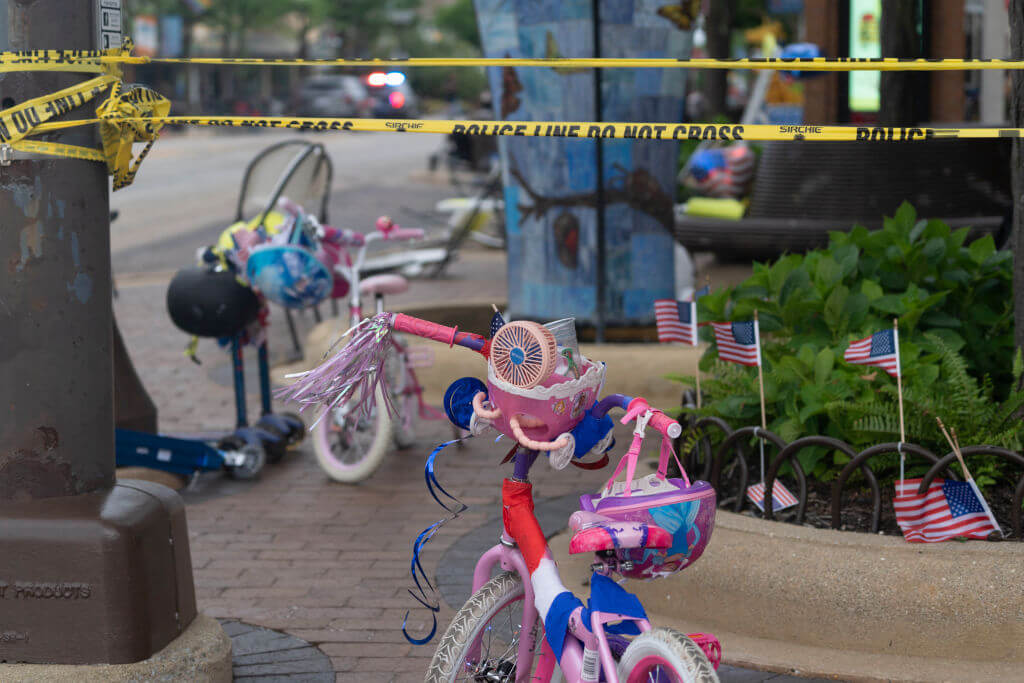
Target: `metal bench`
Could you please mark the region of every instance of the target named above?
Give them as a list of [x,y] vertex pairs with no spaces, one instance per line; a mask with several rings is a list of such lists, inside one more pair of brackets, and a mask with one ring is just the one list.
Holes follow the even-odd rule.
[[1000,232],[1012,208],[1010,188],[1010,145],[1002,139],[980,140],[941,139],[924,142],[785,142],[765,143],[756,174],[748,211],[742,220],[728,220],[676,214],[675,238],[690,251],[708,251],[735,258],[770,258],[785,252],[801,252],[827,245],[829,231],[849,231],[856,223],[872,229],[882,228],[882,216],[891,216],[904,200],[914,205],[920,217],[942,219],[954,228],[971,226],[973,236]]

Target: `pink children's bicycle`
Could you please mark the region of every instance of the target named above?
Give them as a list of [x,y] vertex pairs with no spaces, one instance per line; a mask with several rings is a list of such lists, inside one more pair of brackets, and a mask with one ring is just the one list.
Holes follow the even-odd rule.
[[[502,482],[503,530],[499,543],[482,556],[474,569],[473,594],[456,615],[438,645],[425,679],[428,683],[470,681],[503,683],[562,680],[573,682],[674,683],[715,680],[722,649],[713,636],[652,627],[643,604],[611,578],[653,579],[675,574],[699,559],[711,537],[715,515],[715,492],[707,482],[690,482],[680,464],[681,478],[668,477],[672,440],[681,433],[680,425],[642,400],[613,393],[598,401],[605,377],[605,364],[588,360],[579,351],[571,318],[544,326],[523,320],[506,323],[496,314],[490,339],[398,314],[384,313],[361,325],[347,347],[285,391],[287,396],[304,403],[328,401],[351,386],[370,392],[388,379],[378,368],[395,330],[475,350],[487,359],[487,382],[469,377],[455,381],[446,392],[444,409],[453,423],[478,435],[492,428],[515,441],[512,476]],[[635,422],[632,444],[599,494],[581,496],[581,508],[570,517],[570,553],[596,553],[587,605],[565,587],[533,511],[532,487],[527,474],[542,453],[557,470],[590,453],[603,454],[612,446],[610,408],[626,410],[622,423]],[[663,434],[658,472],[637,478],[636,465],[647,427]],[[428,484],[431,479],[437,449],[428,460]],[[625,481],[615,480],[625,469]]]
[[[412,348],[399,337],[391,337],[389,347],[381,360],[388,379],[387,388],[379,387],[373,392],[373,400],[366,400],[357,388],[339,397],[329,405],[312,430],[312,441],[318,464],[334,481],[355,483],[370,477],[393,446],[408,448],[415,442],[417,419],[442,419],[443,415],[425,404],[414,369],[431,365],[433,357],[428,348]],[[376,232],[365,234],[319,225],[315,226],[325,258],[335,272],[333,298],[348,298],[350,324],[357,327],[362,319],[363,297],[373,297],[376,314],[383,312],[385,296],[401,294],[408,290],[408,281],[402,275],[391,273],[361,277],[368,246],[375,241],[405,241],[423,239],[423,230],[401,228],[385,216],[376,221]],[[369,410],[358,409],[368,404]]]

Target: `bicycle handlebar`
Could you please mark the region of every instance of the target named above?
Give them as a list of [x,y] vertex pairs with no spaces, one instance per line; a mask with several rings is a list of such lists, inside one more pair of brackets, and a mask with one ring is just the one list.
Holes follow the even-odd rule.
[[633,398],[622,394],[610,394],[598,402],[594,407],[592,412],[595,418],[599,420],[603,418],[611,408],[618,407],[627,412],[630,403],[634,400]]
[[324,236],[325,240],[339,247],[362,247],[366,242],[365,236],[361,233],[351,230],[337,228],[330,226],[323,226]]
[[403,314],[399,313],[392,318],[392,326],[396,331],[409,333],[417,336],[441,342],[451,346],[456,344],[481,353],[487,340],[480,335],[458,331],[457,327],[450,327],[438,324]]
[[648,424],[656,429],[668,438],[677,438],[682,434],[682,429],[680,424],[660,411],[654,411]]
[[[612,407],[619,407],[627,413],[621,420],[621,424],[626,424],[651,409],[647,401],[641,397],[634,398],[620,394],[610,394],[594,405],[593,414],[597,419],[603,418]],[[648,425],[670,438],[676,438],[681,435],[682,429],[678,422],[667,416],[661,411],[654,409]]]
[[425,234],[424,230],[412,228],[403,228],[396,226],[389,233],[385,234],[385,240],[409,240],[422,239]]
[[381,216],[375,221],[375,226],[385,240],[400,240],[419,239],[424,236],[424,231],[420,229],[404,229],[397,225],[389,216]]

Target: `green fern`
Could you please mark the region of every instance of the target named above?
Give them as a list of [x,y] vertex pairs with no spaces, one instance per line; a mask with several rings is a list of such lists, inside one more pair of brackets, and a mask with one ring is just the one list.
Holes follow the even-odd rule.
[[[907,440],[918,443],[938,453],[948,452],[948,445],[937,427],[935,417],[956,428],[961,443],[965,445],[987,444],[1019,451],[1023,446],[1020,413],[1024,408],[1024,389],[1020,388],[1020,379],[1024,370],[1024,363],[1019,362],[1020,352],[1013,368],[1014,389],[1002,404],[993,400],[993,385],[986,376],[981,383],[968,374],[965,360],[938,336],[927,334],[926,338],[935,347],[941,370],[940,380],[927,389],[918,389],[913,383],[904,387],[904,406]],[[886,385],[878,388],[873,399],[854,403],[836,402],[828,406],[829,415],[836,420],[842,411],[845,421],[853,424],[854,436],[860,440],[899,440],[898,396],[896,386]]]

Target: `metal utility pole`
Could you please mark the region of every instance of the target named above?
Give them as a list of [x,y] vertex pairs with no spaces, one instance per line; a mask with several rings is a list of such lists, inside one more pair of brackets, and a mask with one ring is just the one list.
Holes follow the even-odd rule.
[[[596,273],[595,283],[596,293],[595,326],[595,343],[605,343],[605,337],[607,318],[607,235],[605,213],[606,209],[604,175],[603,140],[599,137],[595,140],[596,150],[597,183],[596,188]],[[600,0],[592,0],[592,32],[594,58],[601,58],[601,29]],[[594,121],[601,122],[603,118],[602,69],[594,69]]]
[[[1018,349],[1024,349],[1024,141],[1020,138],[1015,138],[1012,143],[1013,147],[1012,161],[1013,227],[1011,242],[1014,253],[1014,279],[1015,341]],[[1010,35],[1010,59],[1024,59],[1024,0],[1010,0],[1009,5]],[[1011,127],[1024,127],[1024,72],[1016,70],[1011,73]]]
[[[0,262],[5,270],[0,285],[0,393],[4,414],[0,429],[0,501],[15,501],[85,493],[114,485],[113,438],[111,280],[107,169],[95,162],[62,159],[49,161],[17,161],[0,170]],[[43,48],[92,49],[98,40],[93,22],[94,3],[52,0],[30,4],[9,1],[0,20],[9,19],[7,50]],[[81,82],[86,76],[70,73],[21,72],[0,75],[0,107],[10,106]],[[97,130],[84,127],[61,137],[69,143],[97,147]],[[83,119],[91,113],[86,105],[68,116]]]
[[[122,663],[143,660],[169,643],[191,622],[196,614],[184,514],[179,497],[168,489],[144,482],[115,483],[111,277],[107,170],[102,163],[69,159],[16,160],[0,169],[0,438],[0,648],[0,662],[57,663]],[[0,0],[0,48],[5,50],[96,49],[119,29],[120,0]],[[0,109],[85,81],[90,75],[36,71],[0,74]],[[49,138],[99,148],[98,130],[91,126]],[[92,117],[94,102],[72,111],[67,117]]]

